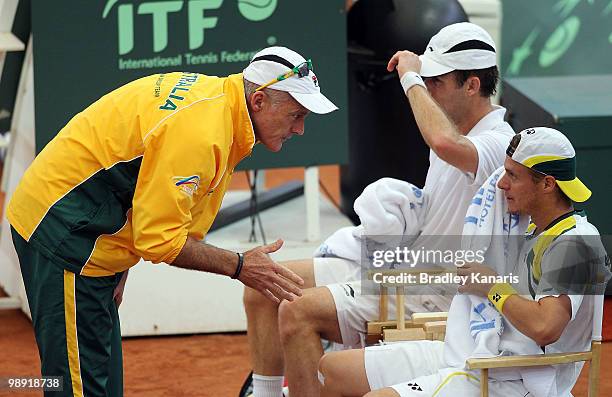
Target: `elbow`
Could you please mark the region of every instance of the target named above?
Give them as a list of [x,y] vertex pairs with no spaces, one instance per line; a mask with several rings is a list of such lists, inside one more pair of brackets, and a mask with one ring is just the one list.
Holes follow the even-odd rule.
[[544,324],[542,324],[539,328],[533,331],[532,339],[540,346],[546,346],[551,344],[555,342],[561,337],[562,331],[551,327]]
[[150,246],[143,244],[139,244],[136,240],[134,243],[134,247],[137,253],[143,260],[152,262],[157,264],[163,262],[165,257],[165,247],[159,246]]
[[455,147],[456,143],[449,137],[441,136],[442,137],[437,137],[430,142],[430,147],[436,154],[439,158],[444,159],[448,158],[449,154],[452,152]]
[[134,239],[134,247],[138,255],[143,259],[156,264],[164,262],[164,263],[171,264],[176,258],[180,252],[186,240],[186,235],[184,239],[178,239],[165,242],[161,242],[155,243],[151,241],[146,241],[146,239]]

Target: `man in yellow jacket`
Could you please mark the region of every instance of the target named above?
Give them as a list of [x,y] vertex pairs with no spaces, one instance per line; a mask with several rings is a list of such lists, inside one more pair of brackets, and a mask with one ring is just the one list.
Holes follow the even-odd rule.
[[266,256],[282,247],[282,240],[240,254],[201,243],[217,214],[234,169],[240,161],[250,154],[255,143],[260,142],[271,151],[279,151],[284,141],[294,134],[303,135],[304,119],[309,112],[327,113],[337,109],[321,92],[310,61],[291,50],[281,47],[270,47],[257,53],[243,73],[221,78],[192,73],[164,73],[141,78],[109,93],[75,116],[43,150],[26,172],[10,201],[7,212],[30,306],[44,376],[62,376],[63,396],[122,396],[122,363],[119,321],[117,313],[128,269],[142,258],[156,263],[163,262],[179,267],[227,275],[277,301],[301,295],[302,278]]

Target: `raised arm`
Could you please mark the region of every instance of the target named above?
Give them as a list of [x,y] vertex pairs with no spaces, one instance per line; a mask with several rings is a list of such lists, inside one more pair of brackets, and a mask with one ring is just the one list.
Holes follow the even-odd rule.
[[[478,165],[478,152],[473,143],[459,132],[454,124],[445,113],[438,103],[431,97],[423,83],[411,85],[406,92],[411,107],[420,131],[426,143],[441,159],[465,172],[476,173]],[[396,70],[401,80],[408,72],[415,76],[420,70],[422,64],[417,55],[409,51],[398,51],[390,60],[387,67],[388,71]],[[419,79],[421,77],[413,77]]]

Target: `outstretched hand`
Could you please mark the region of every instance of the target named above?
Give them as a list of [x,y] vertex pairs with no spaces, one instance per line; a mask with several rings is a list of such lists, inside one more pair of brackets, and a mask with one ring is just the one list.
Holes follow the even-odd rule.
[[258,291],[272,301],[278,303],[284,299],[291,301],[297,296],[301,296],[304,283],[303,279],[287,268],[273,261],[267,254],[275,252],[281,248],[283,244],[283,240],[279,239],[273,243],[254,248],[244,253],[244,262],[242,270],[238,278],[245,285]]

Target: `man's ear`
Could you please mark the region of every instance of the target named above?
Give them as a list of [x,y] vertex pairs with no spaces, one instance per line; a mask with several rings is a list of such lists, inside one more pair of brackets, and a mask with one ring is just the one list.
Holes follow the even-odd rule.
[[544,177],[544,191],[547,192],[553,192],[556,188],[556,182],[555,178],[549,175],[548,175]]
[[264,101],[265,99],[265,93],[261,91],[257,91],[250,95],[249,102],[253,111],[258,112],[262,110]]
[[480,89],[481,83],[479,78],[475,76],[470,76],[465,83],[468,95],[472,96],[475,95],[480,95]]

